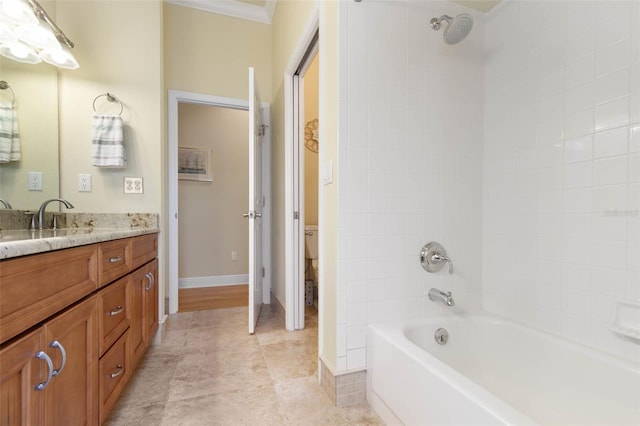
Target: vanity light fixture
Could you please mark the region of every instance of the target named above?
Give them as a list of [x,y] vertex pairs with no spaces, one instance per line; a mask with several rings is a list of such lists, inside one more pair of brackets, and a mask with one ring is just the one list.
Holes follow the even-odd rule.
[[76,69],[80,66],[70,50],[75,45],[71,41],[53,21],[36,0],[0,0],[0,54],[16,61],[33,64],[44,61],[57,67],[69,69]]

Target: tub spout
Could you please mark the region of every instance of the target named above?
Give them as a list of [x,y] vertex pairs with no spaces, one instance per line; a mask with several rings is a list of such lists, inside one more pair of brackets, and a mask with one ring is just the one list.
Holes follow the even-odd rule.
[[455,306],[455,302],[450,291],[446,293],[440,290],[435,288],[431,288],[428,293],[429,299],[433,301],[439,301],[450,307]]

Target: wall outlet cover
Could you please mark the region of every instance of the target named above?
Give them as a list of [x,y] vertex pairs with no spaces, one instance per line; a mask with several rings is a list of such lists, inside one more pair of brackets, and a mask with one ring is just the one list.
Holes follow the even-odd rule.
[[82,173],[78,175],[78,192],[91,192],[92,190],[92,183],[91,174],[82,174]]
[[42,191],[43,189],[43,173],[41,172],[28,172],[28,190],[31,191]]
[[143,194],[143,177],[124,177],[124,194]]

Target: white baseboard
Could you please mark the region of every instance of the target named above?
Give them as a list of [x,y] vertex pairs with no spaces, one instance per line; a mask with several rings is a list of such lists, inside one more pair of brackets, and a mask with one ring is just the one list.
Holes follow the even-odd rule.
[[248,283],[248,274],[244,274],[240,275],[209,276],[201,277],[179,278],[178,288],[191,288],[214,287],[231,285],[246,284]]

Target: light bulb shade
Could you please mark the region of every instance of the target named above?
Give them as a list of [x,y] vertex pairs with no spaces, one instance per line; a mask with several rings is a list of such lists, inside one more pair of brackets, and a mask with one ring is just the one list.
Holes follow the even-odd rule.
[[34,49],[19,41],[13,41],[0,44],[0,53],[1,55],[14,60],[25,63],[34,64],[41,62],[41,59],[35,51]]
[[60,46],[56,48],[51,48],[42,50],[39,54],[42,59],[46,62],[57,67],[69,69],[75,69],[79,68],[79,64],[69,49],[65,46]]
[[0,11],[2,12],[0,15],[1,19],[9,22],[15,25],[28,24],[37,24],[39,20],[38,20],[29,4],[23,0],[0,0]]
[[0,21],[0,44],[10,42],[17,41],[17,39],[13,33],[12,29],[11,28],[7,23]]
[[43,24],[42,21],[34,25],[21,25],[15,28],[14,33],[19,39],[29,45],[38,49],[59,48],[60,44],[51,29]]

